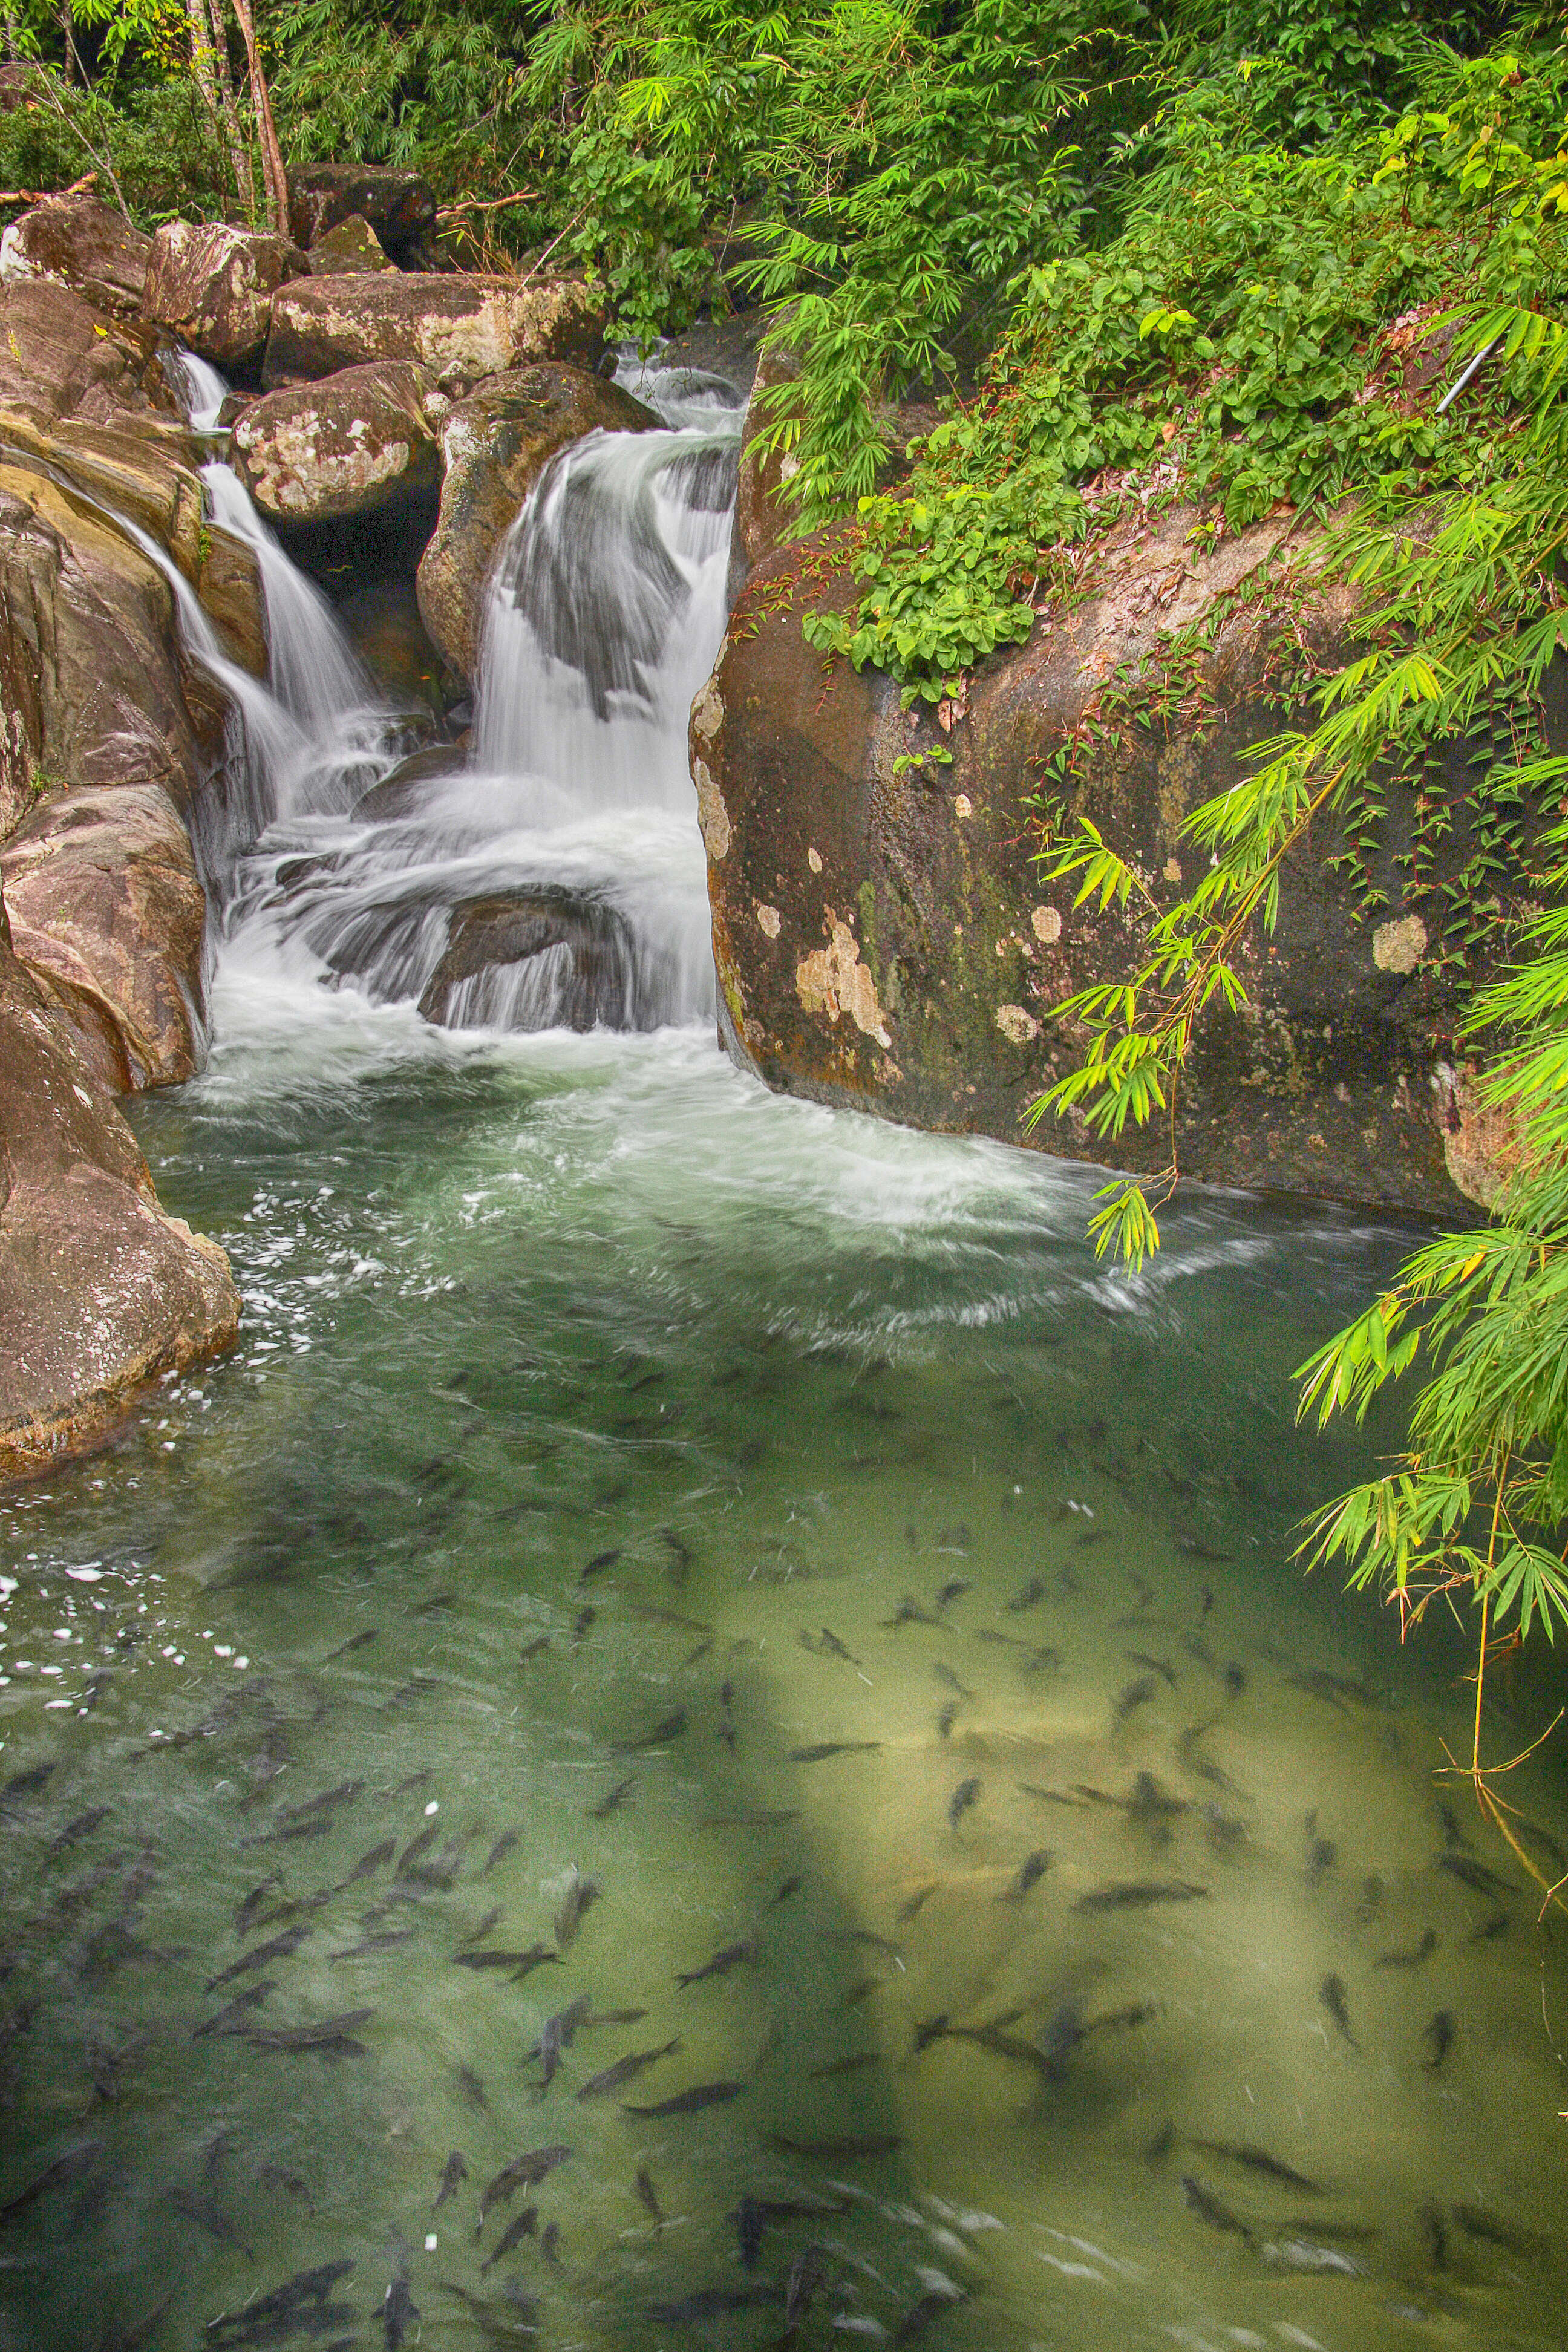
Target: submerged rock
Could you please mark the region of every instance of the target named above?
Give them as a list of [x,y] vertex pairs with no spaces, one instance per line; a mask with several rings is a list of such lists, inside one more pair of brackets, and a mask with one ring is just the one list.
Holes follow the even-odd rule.
[[117,212],[89,194],[53,197],[23,214],[0,235],[0,281],[35,280],[56,284],[79,291],[101,309],[132,315],[140,309],[153,241]]
[[310,246],[307,257],[310,273],[315,276],[331,276],[389,270],[396,267],[363,215],[352,214],[321,236]]
[[143,313],[198,353],[219,365],[243,363],[258,356],[268,338],[273,296],[279,287],[309,268],[305,256],[279,236],[239,229],[222,223],[188,224],[177,221],[160,227],[153,240],[142,302]]
[[[1075,908],[1071,887],[1042,885],[1035,861],[1037,799],[1065,746],[1081,744],[1065,814],[1088,816],[1135,862],[1158,903],[1171,903],[1197,878],[1182,820],[1240,774],[1249,746],[1284,723],[1269,695],[1279,610],[1247,588],[1290,550],[1289,519],[1272,520],[1203,551],[1188,540],[1194,516],[1179,509],[1157,521],[1136,516],[1102,534],[1081,600],[1037,624],[1026,644],[978,665],[956,702],[905,710],[891,679],[823,661],[802,637],[802,612],[847,604],[857,590],[831,538],[800,542],[763,559],[741,598],[715,674],[693,705],[689,747],[706,844],[723,1034],[732,1054],[776,1088],[939,1130],[981,1132],[1068,1157],[1154,1170],[1169,1156],[1169,1132],[1127,1130],[1112,1146],[1075,1116],[1029,1124],[1029,1106],[1076,1061],[1082,1043],[1051,1011],[1075,990],[1131,977],[1141,943],[1119,908]],[[1402,928],[1360,922],[1352,886],[1330,860],[1342,843],[1314,840],[1287,860],[1277,930],[1249,934],[1237,957],[1252,1002],[1239,1017],[1214,1010],[1201,1026],[1176,1107],[1176,1144],[1187,1176],[1447,1214],[1458,1206],[1444,1149],[1453,1117],[1452,986]],[[1300,598],[1293,618],[1318,659],[1332,663],[1349,639],[1351,608]],[[1213,630],[1189,673],[1171,653],[1173,634],[1204,623]],[[1405,887],[1391,839],[1380,881],[1395,906]],[[1463,750],[1453,754],[1452,803],[1458,816],[1465,791]],[[1468,856],[1458,821],[1443,859]],[[1074,736],[1098,712],[1099,736]]]
[[262,380],[271,389],[374,361],[398,360],[419,363],[440,383],[467,384],[538,359],[566,359],[592,367],[602,351],[604,317],[581,281],[546,278],[530,286],[499,277],[392,272],[296,279],[275,295]]
[[320,382],[269,394],[248,404],[233,431],[233,458],[258,508],[274,521],[312,521],[364,513],[436,487],[441,467],[429,413],[433,385],[421,367],[391,362],[343,369]]
[[298,164],[289,173],[289,231],[300,246],[309,248],[356,215],[363,220],[385,247],[399,247],[434,226],[437,215],[436,198],[428,184],[413,170],[330,163]]
[[97,1083],[91,1065],[13,951],[4,900],[0,897],[0,1480],[44,1469],[67,1452],[100,1439],[147,1381],[172,1369],[184,1369],[233,1341],[240,1303],[223,1251],[160,1209],[144,1160],[125,1121]]
[[556,363],[510,371],[491,379],[449,408],[437,427],[444,468],[438,523],[418,566],[417,583],[420,611],[431,639],[454,669],[468,679],[474,677],[487,581],[497,549],[552,456],[591,430],[641,431],[658,426],[656,414],[618,387],[577,367]]
[[448,945],[419,1002],[424,1018],[448,1028],[492,1027],[522,1032],[564,1026],[583,1033],[598,1025],[618,1030],[637,1025],[630,931],[617,911],[601,903],[562,892],[509,893],[463,902],[452,909]]
[[0,851],[0,876],[10,914],[13,949],[69,1021],[102,1086],[123,1092],[184,1081],[200,1066],[204,1044],[202,956],[205,903],[186,828],[166,793],[157,785],[122,785],[75,793],[50,800],[25,820]]

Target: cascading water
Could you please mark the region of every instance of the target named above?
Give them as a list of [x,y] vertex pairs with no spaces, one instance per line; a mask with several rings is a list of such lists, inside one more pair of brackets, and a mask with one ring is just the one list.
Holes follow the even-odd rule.
[[[244,862],[233,949],[253,973],[267,960],[281,973],[349,981],[376,1002],[416,999],[429,1016],[452,1028],[652,1027],[706,1015],[713,1000],[705,870],[686,754],[685,716],[721,643],[740,414],[735,394],[714,379],[668,373],[670,430],[591,435],[548,467],[503,544],[489,587],[470,753],[422,757],[417,772],[394,775],[389,755],[371,776],[327,746],[343,700],[329,690],[322,717],[279,670],[278,618],[300,608],[298,574],[254,521],[233,474],[208,467],[216,515],[258,548],[273,621],[275,679],[284,701],[314,729],[321,761]],[[349,748],[362,762],[374,751],[363,725]],[[645,378],[642,396],[656,403],[667,378]],[[318,651],[328,636],[317,615],[310,632]],[[359,784],[351,811],[343,780]]]

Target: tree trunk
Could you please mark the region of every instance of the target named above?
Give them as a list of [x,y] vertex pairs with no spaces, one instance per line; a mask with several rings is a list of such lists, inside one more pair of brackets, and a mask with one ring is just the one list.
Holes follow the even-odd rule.
[[210,25],[207,38],[210,56],[216,71],[219,102],[237,198],[243,208],[245,220],[254,226],[256,216],[255,193],[250,160],[241,126],[236,100],[222,0],[191,0],[205,26]]
[[257,40],[250,0],[232,0],[246,47],[253,105],[258,122],[268,204],[275,228],[281,236],[289,236],[289,215],[287,178]]

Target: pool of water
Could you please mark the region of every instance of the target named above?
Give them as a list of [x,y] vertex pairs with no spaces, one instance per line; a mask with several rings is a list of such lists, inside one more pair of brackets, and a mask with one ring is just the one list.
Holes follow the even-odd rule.
[[[1387,1617],[1291,1564],[1292,1526],[1367,1457],[1295,1430],[1289,1371],[1390,1266],[1406,1237],[1332,1212],[1194,1194],[1139,1280],[1096,1266],[1082,1240],[1093,1177],[988,1143],[927,1137],[772,1097],[724,1065],[705,1028],[633,1037],[446,1037],[412,1012],[224,968],[209,1073],[132,1111],[164,1202],[224,1242],[247,1302],[236,1353],[155,1394],[112,1447],[1,1502],[0,2347],[10,2352],[302,2342],[651,2347],[912,2344],[949,2347],[1562,2347],[1568,1962],[1513,1859],[1433,1769],[1468,1746],[1465,1643],[1441,1625],[1404,1651]],[[1561,1736],[1510,1780],[1543,1853],[1568,1845]],[[1500,1754],[1542,1729],[1556,1701],[1522,1673],[1491,1718]]]

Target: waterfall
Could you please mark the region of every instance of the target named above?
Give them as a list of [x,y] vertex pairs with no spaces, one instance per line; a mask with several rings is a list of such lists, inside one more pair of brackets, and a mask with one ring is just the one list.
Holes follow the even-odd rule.
[[[687,713],[721,644],[741,408],[732,388],[686,371],[649,370],[640,395],[675,423],[667,430],[591,434],[548,465],[500,547],[489,585],[469,749],[430,750],[395,774],[388,758],[355,801],[321,784],[322,743],[345,721],[342,698],[291,703],[313,731],[319,762],[309,791],[284,806],[245,862],[230,940],[252,986],[268,966],[282,981],[316,978],[384,1003],[411,1002],[447,1028],[649,1028],[711,1014],[713,986],[706,871],[686,750]],[[274,544],[266,561],[269,612],[285,610],[287,557]],[[230,495],[209,467],[215,500]]]
[[267,612],[271,688],[290,715],[314,738],[326,739],[377,704],[376,688],[339,626],[329,602],[289,558],[257,511],[244,485],[229,465],[215,459],[201,469],[212,520],[251,549],[261,579]]
[[219,425],[220,412],[230,389],[226,380],[213,364],[188,350],[176,349],[166,358],[166,370],[176,395],[181,398],[193,431],[203,436],[214,436],[225,429]]

